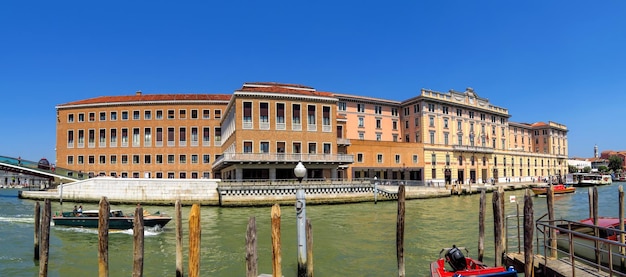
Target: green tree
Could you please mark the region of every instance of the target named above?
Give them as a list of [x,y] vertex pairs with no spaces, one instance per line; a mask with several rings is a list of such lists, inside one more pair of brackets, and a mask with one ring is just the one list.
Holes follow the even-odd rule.
[[615,172],[622,169],[622,165],[623,161],[622,160],[619,156],[615,155],[613,155],[609,157],[609,163],[608,168],[609,168]]
[[591,172],[591,167],[589,166],[585,166],[582,171],[585,173],[587,173]]
[[609,170],[610,169],[606,166],[602,165],[603,166],[599,166],[598,169],[599,172],[608,172]]
[[569,165],[568,168],[568,173],[577,173],[578,171],[577,167],[573,165]]

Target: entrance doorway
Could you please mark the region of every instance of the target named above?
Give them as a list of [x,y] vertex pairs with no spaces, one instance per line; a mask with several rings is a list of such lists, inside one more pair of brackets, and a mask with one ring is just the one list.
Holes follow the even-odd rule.
[[463,184],[464,182],[465,177],[464,176],[464,171],[462,170],[458,170],[458,179],[457,179],[459,184]]
[[471,170],[470,173],[470,182],[471,184],[476,183],[476,172],[475,170]]
[[448,168],[447,167],[444,171],[445,180],[445,184],[447,185],[451,184],[451,170]]

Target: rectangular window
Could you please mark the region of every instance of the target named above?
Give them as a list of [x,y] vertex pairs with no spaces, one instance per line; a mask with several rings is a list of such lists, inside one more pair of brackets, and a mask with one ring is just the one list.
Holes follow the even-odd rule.
[[263,153],[269,153],[269,142],[260,142],[260,152]]
[[144,164],[151,164],[151,155],[144,155]]
[[203,146],[209,146],[210,144],[210,127],[203,127]]
[[193,109],[192,111],[191,109],[191,118],[194,119],[198,119],[198,110]]
[[308,105],[307,107],[308,113],[308,123],[309,125],[313,125],[316,124],[316,106],[312,105]]
[[95,147],[95,130],[91,129],[89,130],[88,131],[88,141],[89,147]]
[[243,145],[243,152],[246,153],[251,153],[253,152],[253,148],[252,143],[251,141],[245,141]]
[[276,122],[279,123],[285,123],[285,104],[283,103],[277,103],[276,106]]
[[133,120],[139,120],[140,118],[140,111],[135,110],[134,112],[133,110]]
[[99,132],[99,146],[102,147],[106,147],[106,129],[100,129]]
[[106,112],[100,112],[99,115],[99,121],[106,121]]
[[198,128],[196,127],[191,127],[191,145],[193,146],[197,146],[198,144],[199,139]]
[[293,124],[299,124],[301,123],[300,116],[301,112],[300,111],[300,105],[298,104],[293,104],[292,107],[292,120]]
[[323,125],[329,126],[330,124],[331,126],[331,121],[330,110],[331,108],[327,106],[324,106],[323,109]]
[[117,129],[113,129],[115,128],[111,129],[110,130],[110,143],[111,147],[116,147],[117,143]]
[[156,130],[156,146],[162,146],[163,144],[163,128],[159,127],[157,127]]
[[145,129],[144,127],[144,146],[151,146],[151,129],[150,127],[146,127]]
[[117,119],[117,113],[116,111],[112,111],[111,113],[110,111],[110,120],[112,121],[116,121]]
[[151,120],[151,111],[149,110],[145,110],[144,113],[144,119],[147,120]]
[[210,163],[210,155],[206,154],[204,154],[203,157],[203,163],[206,164]]
[[67,164],[74,164],[74,157],[72,156],[67,156]]
[[362,163],[363,161],[363,155],[362,153],[358,153],[357,156],[357,162]]
[[159,120],[163,119],[163,111],[161,110],[157,110],[156,113],[156,119]]
[[74,114],[68,114],[68,121],[66,122],[70,123],[73,123],[74,121]]
[[259,109],[260,117],[260,122],[265,123],[269,122],[269,112],[268,103],[260,103],[260,111]]
[[139,147],[140,145],[140,129],[138,128],[133,128],[132,141],[133,148],[134,147]]
[[78,164],[84,164],[84,156],[80,155],[76,158],[78,158]]
[[206,119],[210,119],[210,110],[206,109],[202,110],[203,117],[201,118]]
[[121,155],[121,163],[124,164],[128,164],[128,155]]
[[365,104],[357,104],[357,112],[362,113],[366,112],[365,111]]
[[331,144],[329,143],[324,143],[323,146],[323,153],[326,154],[331,154]]
[[167,113],[167,119],[174,119],[175,117],[175,111],[173,110],[168,110]]
[[72,130],[68,130],[67,140],[68,148],[73,148],[74,146],[74,131]]
[[398,164],[401,162],[401,156],[397,154],[395,156],[395,163]]
[[180,110],[179,111],[179,119],[186,119],[186,110],[182,109]]
[[175,144],[175,128],[173,127],[168,127],[167,132],[167,142],[168,146],[174,146]]
[[182,164],[186,164],[187,156],[185,154],[181,154],[180,156],[179,154],[179,163]]
[[383,155],[381,154],[377,154],[377,162],[379,163],[383,163]]
[[217,119],[221,119],[221,110],[216,109],[215,111],[214,109],[214,118]]
[[309,143],[308,146],[309,154],[316,154],[317,150],[316,149],[316,143]]
[[85,117],[83,113],[79,113],[78,116],[78,122],[83,122],[85,121]]
[[215,141],[216,145],[221,145],[221,127],[216,127],[214,131],[215,135]]
[[346,111],[347,106],[346,103],[347,102],[338,102],[338,110],[341,111]]
[[198,163],[198,155],[196,154],[192,154],[191,157],[191,163],[196,164]]
[[110,155],[110,163],[112,164],[116,164],[117,162],[117,156],[115,155]]
[[292,150],[294,154],[297,154],[301,153],[301,143],[299,142],[294,142],[292,145]]
[[140,156],[138,155],[133,155],[132,158],[133,164],[139,164],[140,162]]
[[252,102],[244,102],[243,105],[243,128],[249,129],[253,128],[252,123]]
[[128,111],[123,111],[122,114],[122,118],[120,119],[124,120],[128,120]]
[[167,160],[168,164],[173,164],[175,160],[175,159],[174,155],[170,154],[167,156]]
[[186,133],[186,127],[180,127],[179,130],[179,145],[182,146],[186,146],[186,140],[187,142]]
[[87,115],[89,116],[89,120],[90,122],[94,122],[95,120],[95,113],[93,112],[91,112]]
[[161,154],[157,154],[155,157],[156,164],[162,164],[163,162],[163,155]]

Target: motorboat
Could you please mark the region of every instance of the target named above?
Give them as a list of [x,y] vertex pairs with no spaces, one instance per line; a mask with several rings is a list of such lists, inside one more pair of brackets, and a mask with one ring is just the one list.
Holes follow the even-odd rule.
[[[57,226],[86,227],[87,228],[97,228],[99,223],[99,210],[87,210],[80,212],[63,212],[52,217],[53,222]],[[133,227],[134,215],[126,215],[120,210],[111,210],[109,217],[109,229],[132,229]],[[153,227],[158,226],[163,227],[173,218],[159,212],[155,214],[151,214],[144,212],[143,222],[145,227]]]
[[[568,186],[561,184],[557,184],[559,185],[553,185],[553,193],[556,194],[574,193],[576,189],[576,188],[572,186]],[[546,195],[548,191],[548,187],[546,186],[544,187],[536,187],[532,188],[533,193],[537,196],[542,195]]]
[[[517,277],[517,271],[512,267],[507,268],[503,267],[490,267],[475,259],[468,257],[469,252],[466,248],[453,246],[452,248],[443,248],[440,252],[439,259],[431,263],[430,269],[431,273],[430,277],[444,277],[467,276],[474,276],[478,277],[482,276],[497,277]],[[466,253],[466,255],[463,254],[463,249]]]
[[[614,268],[622,272],[626,272],[623,268],[620,270],[622,258],[626,258],[620,254],[620,246],[618,239],[620,232],[619,227],[620,220],[616,217],[598,217],[596,226],[592,217],[578,221],[569,221],[568,223],[558,224],[559,228],[569,230],[558,232],[557,238],[557,247],[563,251],[570,252],[570,232],[572,235],[572,243],[575,256],[592,262],[596,262],[596,254],[597,252],[600,263],[607,265],[609,264],[609,249],[612,256],[612,263]],[[598,246],[598,251],[596,252],[596,241]]]
[[607,185],[612,184],[613,179],[611,175],[607,174],[593,173],[572,173],[566,175],[566,184],[575,186],[580,187],[584,186],[588,186]]

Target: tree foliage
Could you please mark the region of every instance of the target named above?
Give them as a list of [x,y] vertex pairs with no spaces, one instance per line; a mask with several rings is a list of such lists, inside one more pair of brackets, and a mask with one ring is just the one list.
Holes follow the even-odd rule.
[[606,166],[602,165],[598,167],[598,171],[601,172],[608,172],[609,170],[610,169]]
[[609,168],[615,172],[622,169],[622,165],[623,161],[622,160],[619,156],[615,155],[613,155],[609,157],[609,163],[608,168]]
[[573,165],[569,165],[568,168],[568,173],[577,173],[578,171],[577,167]]
[[585,173],[587,173],[591,172],[591,167],[589,166],[585,166],[582,171]]

